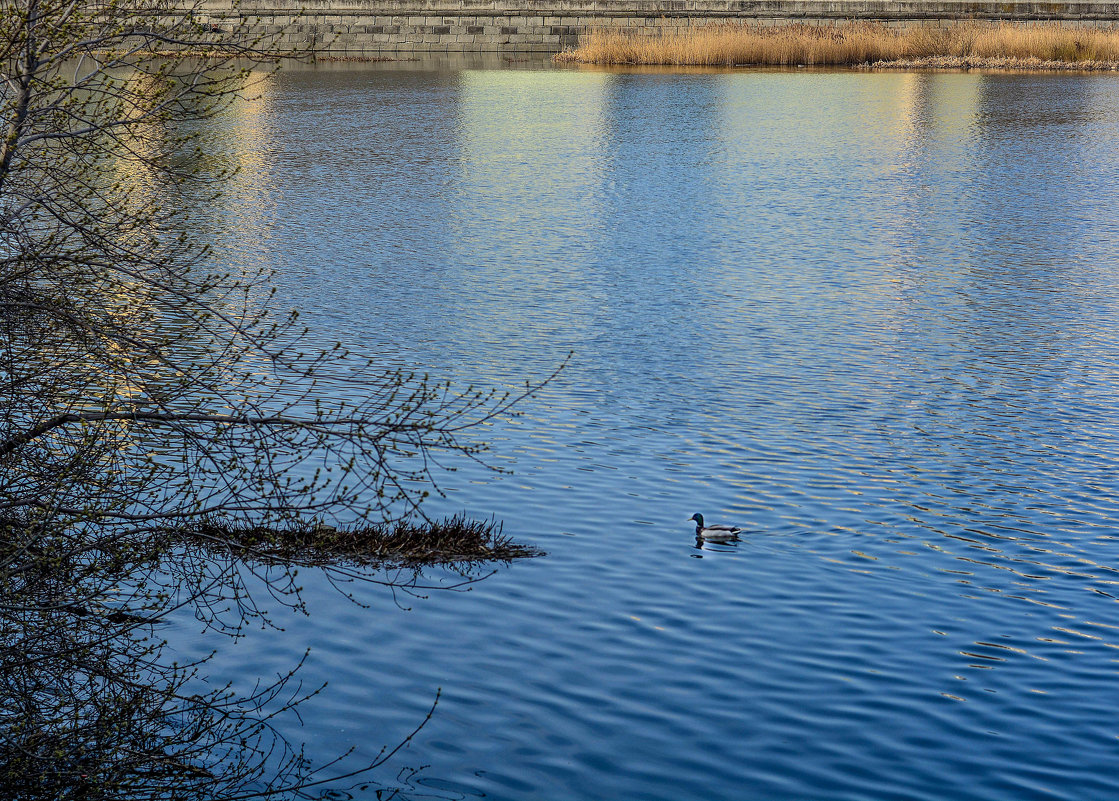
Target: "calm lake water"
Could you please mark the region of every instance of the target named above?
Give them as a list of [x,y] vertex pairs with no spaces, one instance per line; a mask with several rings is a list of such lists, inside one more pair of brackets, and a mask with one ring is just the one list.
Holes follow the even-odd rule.
[[[484,431],[504,475],[461,464],[429,510],[502,519],[506,532],[549,553],[502,569],[465,592],[437,591],[416,599],[357,584],[358,606],[308,574],[309,617],[277,615],[286,630],[255,633],[218,655],[213,674],[245,681],[287,670],[309,646],[303,681],[330,685],[283,728],[320,760],[356,745],[355,763],[406,736],[443,692],[431,722],[353,798],[398,786],[406,797],[514,799],[1091,799],[1119,798],[1119,79],[1112,76],[788,72],[632,73],[588,70],[478,69],[410,63],[291,69],[262,85],[260,98],[231,112],[218,136],[220,154],[244,169],[215,226],[228,258],[278,268],[280,306],[296,306],[319,336],[461,383],[507,388],[548,374],[572,352],[569,366],[513,419]],[[747,528],[741,543],[696,548],[691,514]]]

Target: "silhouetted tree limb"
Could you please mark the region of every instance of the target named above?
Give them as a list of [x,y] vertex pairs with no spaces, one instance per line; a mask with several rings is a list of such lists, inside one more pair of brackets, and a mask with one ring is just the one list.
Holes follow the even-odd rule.
[[396,533],[419,538],[401,522],[417,514],[442,458],[485,459],[473,430],[511,411],[535,386],[514,394],[453,387],[418,373],[387,371],[341,347],[316,350],[296,313],[276,310],[268,271],[215,263],[211,249],[193,236],[192,213],[209,205],[230,174],[199,147],[204,124],[250,89],[269,54],[242,30],[216,33],[197,21],[197,8],[167,0],[0,0],[0,794],[11,799],[225,799],[292,795],[326,780],[277,729],[274,721],[317,690],[302,691],[292,672],[242,695],[229,688],[199,690],[204,662],[178,665],[158,633],[162,621],[190,612],[210,627],[236,636],[247,621],[269,619],[250,591],[249,580],[263,587],[269,600],[302,609],[294,568],[321,565],[342,582],[377,562],[398,571],[378,579],[407,591],[424,586],[416,565],[453,558],[462,582],[478,580],[473,566],[486,556],[457,544],[440,553],[418,544],[378,551]]

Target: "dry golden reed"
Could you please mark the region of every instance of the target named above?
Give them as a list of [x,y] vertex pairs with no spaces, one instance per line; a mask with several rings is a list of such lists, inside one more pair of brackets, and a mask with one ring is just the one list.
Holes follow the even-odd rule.
[[556,60],[598,64],[721,66],[746,65],[815,66],[921,62],[933,66],[981,66],[985,63],[1010,66],[1073,64],[1098,68],[1119,62],[1119,29],[1068,28],[1052,24],[1040,25],[961,23],[945,26],[892,27],[873,23],[854,23],[831,26],[796,24],[781,26],[728,23],[698,26],[685,32],[651,35],[597,30],[579,48],[559,54]]

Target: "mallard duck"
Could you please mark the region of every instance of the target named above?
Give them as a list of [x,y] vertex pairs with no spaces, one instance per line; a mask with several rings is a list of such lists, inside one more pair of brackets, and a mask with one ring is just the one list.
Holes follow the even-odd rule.
[[742,529],[736,526],[724,525],[717,525],[705,526],[702,514],[696,513],[688,520],[696,522],[696,535],[697,539],[713,541],[727,541],[739,539],[738,535],[741,533]]

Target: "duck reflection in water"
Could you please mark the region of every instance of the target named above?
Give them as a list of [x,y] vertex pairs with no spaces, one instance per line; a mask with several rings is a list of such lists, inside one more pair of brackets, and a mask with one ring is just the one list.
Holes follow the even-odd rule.
[[[740,540],[726,541],[713,541],[696,537],[694,548],[697,551],[706,551],[727,553],[736,551],[740,544]],[[695,558],[703,558],[701,554],[695,553],[690,555]]]

